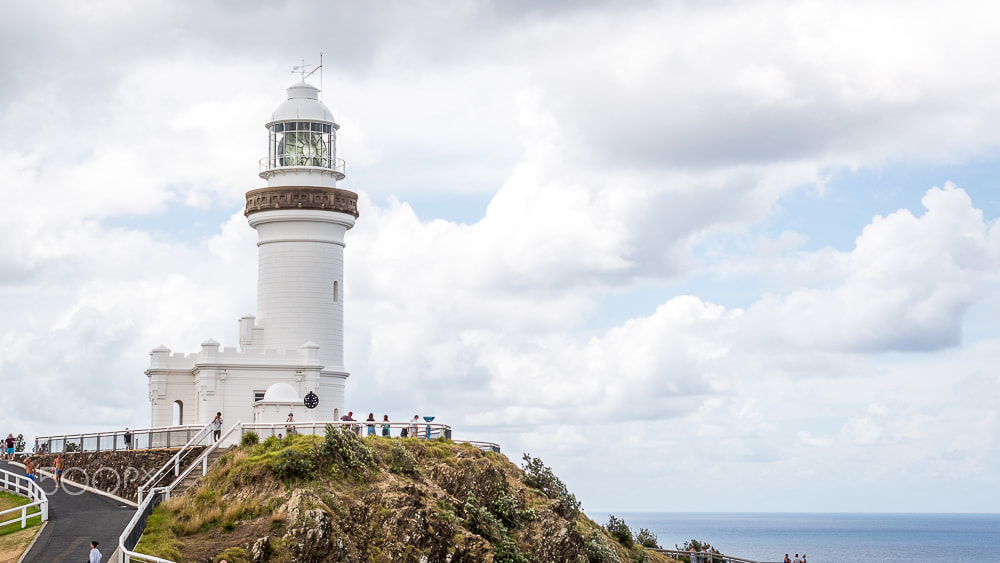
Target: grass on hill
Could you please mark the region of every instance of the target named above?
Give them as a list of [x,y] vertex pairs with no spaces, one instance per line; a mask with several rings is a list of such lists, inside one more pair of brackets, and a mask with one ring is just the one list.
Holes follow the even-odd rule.
[[[31,503],[30,499],[5,491],[0,491],[0,511],[16,508]],[[0,536],[22,531],[20,521],[0,527]],[[26,519],[28,527],[34,526],[41,523],[41,514]],[[0,521],[6,521],[20,517],[20,512],[15,512],[0,517]],[[33,512],[37,512],[37,509],[29,509],[29,513]]]

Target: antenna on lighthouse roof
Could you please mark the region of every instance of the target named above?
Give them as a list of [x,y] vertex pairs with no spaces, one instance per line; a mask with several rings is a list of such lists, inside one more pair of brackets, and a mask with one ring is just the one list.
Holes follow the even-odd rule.
[[319,71],[320,85],[320,101],[322,101],[323,79],[323,75],[322,71],[323,65],[323,54],[321,51],[319,55],[320,62],[318,66],[316,66],[310,70],[310,66],[306,64],[305,60],[301,58],[301,65],[294,66],[291,72],[300,74],[302,82],[307,78],[318,71]]

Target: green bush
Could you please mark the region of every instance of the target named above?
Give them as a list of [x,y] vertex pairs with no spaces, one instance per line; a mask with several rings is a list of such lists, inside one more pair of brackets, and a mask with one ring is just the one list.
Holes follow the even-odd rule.
[[515,544],[508,535],[508,529],[498,517],[486,507],[480,505],[476,497],[471,492],[463,506],[466,528],[486,539],[494,546],[494,563],[529,563],[528,559],[518,550]]
[[609,534],[620,544],[627,549],[631,549],[634,544],[634,539],[630,529],[622,519],[619,519],[613,515],[609,515],[609,520],[605,527]]
[[327,423],[325,430],[325,436],[319,452],[321,459],[331,464],[343,466],[349,474],[366,475],[369,469],[375,466],[376,462],[374,453],[368,445],[352,431],[346,428],[339,428]]
[[660,548],[656,534],[645,528],[641,528],[639,532],[635,536],[635,541],[644,547],[649,548],[658,549]]
[[593,530],[584,542],[584,554],[577,558],[579,563],[622,563],[612,546],[608,545],[603,535],[596,530]]
[[491,510],[494,515],[510,528],[516,528],[527,522],[535,520],[537,516],[532,508],[520,509],[518,501],[504,488],[500,490],[496,498],[491,505]]
[[522,466],[525,476],[524,481],[526,485],[540,490],[548,497],[557,501],[554,509],[556,513],[570,520],[575,520],[579,514],[582,503],[572,494],[568,490],[564,483],[538,458],[533,458],[526,452],[522,457],[526,463]]
[[286,480],[305,477],[311,473],[314,467],[312,460],[309,456],[292,449],[285,449],[279,453],[277,457],[271,464],[271,468],[281,479]]
[[241,439],[241,447],[245,448],[249,448],[256,445],[260,442],[259,435],[255,432],[251,432],[244,433]]
[[419,473],[419,467],[415,458],[399,441],[394,442],[389,454],[387,462],[391,472],[399,474],[411,475],[415,475]]
[[507,529],[499,519],[491,513],[489,509],[479,504],[478,500],[471,492],[462,508],[465,515],[465,526],[472,532],[479,535],[493,543],[496,543],[506,536]]

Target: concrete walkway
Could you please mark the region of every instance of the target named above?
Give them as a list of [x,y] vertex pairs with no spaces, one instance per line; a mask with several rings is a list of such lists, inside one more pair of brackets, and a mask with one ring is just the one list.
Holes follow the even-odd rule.
[[[87,561],[90,541],[95,540],[100,543],[99,548],[103,555],[103,562],[108,562],[117,545],[119,536],[135,512],[134,508],[114,499],[84,491],[67,482],[60,488],[56,488],[53,480],[43,476],[39,482],[49,499],[49,520],[22,561],[26,563],[41,563]],[[23,475],[23,468],[3,462],[0,468]]]

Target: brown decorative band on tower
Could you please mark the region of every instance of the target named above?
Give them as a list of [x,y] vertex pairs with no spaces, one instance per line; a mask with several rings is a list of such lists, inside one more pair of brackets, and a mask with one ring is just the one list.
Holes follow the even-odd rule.
[[294,187],[271,187],[252,190],[246,193],[246,200],[245,217],[260,211],[280,209],[311,209],[326,210],[348,214],[358,218],[357,202],[358,196],[352,192],[335,188],[292,186]]

